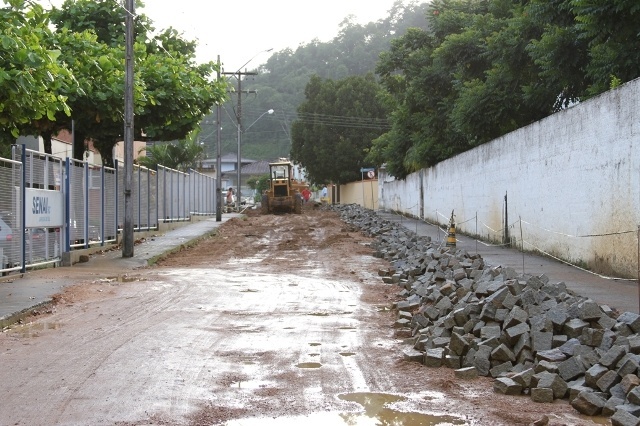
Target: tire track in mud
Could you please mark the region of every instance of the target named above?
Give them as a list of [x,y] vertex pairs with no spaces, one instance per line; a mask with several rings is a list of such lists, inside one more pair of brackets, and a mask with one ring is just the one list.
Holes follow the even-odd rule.
[[[135,309],[125,306],[108,314],[113,320],[98,329],[87,331],[68,343],[69,347],[75,347],[85,368],[71,370],[73,374],[67,377],[65,381],[75,383],[73,391],[64,397],[60,404],[60,416],[55,418],[54,423],[64,422],[69,408],[75,401],[84,399],[82,393],[87,387],[91,387],[91,383],[100,370],[104,368],[110,358],[114,357],[116,353],[159,324],[170,319],[176,314],[168,310],[179,303],[187,287],[157,283],[153,286],[161,291],[149,289],[150,282],[145,282],[143,291],[138,291],[133,295],[125,296],[129,300],[136,300]],[[109,412],[104,415],[108,418],[118,413]],[[90,351],[82,351],[82,347],[91,347]],[[77,341],[80,345],[76,346]]]
[[[330,212],[306,212],[302,215],[286,215],[228,220],[218,234],[169,257],[157,267],[143,270],[139,275],[148,280],[108,286],[114,293],[62,306],[48,319],[65,323],[60,333],[48,332],[29,343],[40,355],[27,356],[18,350],[10,359],[17,367],[40,363],[45,350],[56,355],[44,365],[49,371],[21,381],[25,387],[4,401],[11,406],[34,398],[40,405],[29,414],[0,415],[0,423],[28,419],[27,424],[105,424],[104,419],[137,425],[152,418],[159,424],[198,424],[198,418],[215,420],[240,417],[262,412],[277,416],[329,409],[354,409],[351,405],[336,400],[336,394],[360,389],[364,380],[371,389],[388,387],[384,372],[375,371],[375,358],[367,354],[368,341],[375,339],[376,318],[368,288],[380,283],[370,270],[377,261],[371,261],[365,270],[357,265],[370,249],[363,245],[368,239],[346,230],[337,215]],[[318,361],[323,366],[317,369],[299,368],[297,364]],[[0,372],[0,381],[13,377]],[[10,388],[0,385],[3,394]],[[350,357],[340,352],[354,352]]]

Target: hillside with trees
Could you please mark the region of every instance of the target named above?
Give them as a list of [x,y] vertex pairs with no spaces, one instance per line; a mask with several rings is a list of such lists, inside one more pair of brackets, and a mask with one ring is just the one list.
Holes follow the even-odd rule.
[[491,140],[638,77],[640,69],[637,65],[640,58],[640,34],[636,28],[640,18],[640,4],[634,1],[620,0],[533,0],[518,2],[503,0],[474,1],[458,0],[432,0],[427,16],[430,30],[414,29],[393,41],[391,50],[384,53],[376,69],[382,83],[393,99],[392,130],[376,140],[368,159],[378,165],[385,163],[389,172],[399,178]]
[[[397,4],[387,17],[364,26],[354,24],[346,19],[339,34],[329,43],[314,42],[292,51],[277,52],[258,70],[260,74],[245,85],[259,92],[254,97],[248,96],[244,118],[257,117],[269,107],[277,111],[271,118],[260,120],[244,137],[244,156],[260,158],[292,154],[295,161],[312,170],[313,166],[303,154],[320,132],[291,132],[293,121],[303,123],[309,120],[316,124],[336,128],[340,120],[372,117],[335,116],[337,110],[357,110],[344,105],[327,104],[318,108],[322,91],[306,90],[312,74],[337,87],[344,78],[374,72],[386,95],[381,98],[388,113],[388,129],[371,141],[370,147],[361,150],[361,140],[351,141],[365,157],[353,162],[342,175],[354,174],[362,164],[379,166],[385,163],[390,173],[399,178],[465,151],[634,79],[640,75],[640,36],[636,25],[640,20],[640,3],[626,0],[434,0],[429,3],[404,7]],[[328,171],[310,176],[315,181],[326,181]],[[329,164],[332,158],[315,158],[314,162]],[[226,104],[227,116],[233,117],[233,106]],[[333,155],[335,151],[324,149],[325,155]],[[313,117],[306,114],[307,107],[313,110]],[[325,132],[327,138],[334,137],[335,132]]]
[[[409,28],[425,26],[426,3],[416,1],[403,4],[400,0],[395,3],[386,16],[377,21],[362,25],[353,21],[353,17],[345,17],[336,36],[331,41],[325,42],[314,40],[295,49],[285,49],[274,53],[257,69],[258,75],[243,78],[242,89],[255,92],[243,95],[241,104],[243,129],[252,126],[242,134],[242,157],[257,160],[265,160],[290,156],[292,123],[299,118],[297,110],[305,99],[305,88],[313,75],[325,79],[338,80],[353,76],[363,76],[374,71],[381,53],[389,49],[394,38],[406,33]],[[237,129],[236,125],[237,93],[231,93],[230,98],[223,106],[222,119],[222,153],[237,153]],[[200,137],[210,158],[215,157],[216,147],[215,114],[211,113],[203,121]],[[236,78],[228,78],[229,85],[237,87]],[[265,115],[252,125],[263,113],[273,108],[274,113]],[[225,69],[229,72],[238,71]]]
[[[421,3],[416,0],[404,5],[398,0],[383,19],[363,25],[346,16],[335,38],[328,42],[313,41],[295,48],[274,52],[254,75],[243,79],[241,127],[243,157],[261,160],[287,156],[312,171],[310,178],[317,183],[332,180],[343,182],[358,174],[359,167],[385,165],[392,175],[399,178],[484,143],[640,76],[640,31],[640,3],[634,0],[436,0]],[[18,0],[4,0],[6,6],[0,9],[2,36],[0,47],[0,144],[3,155],[18,135],[41,135],[49,150],[51,137],[61,130],[75,128],[74,158],[81,158],[88,138],[100,149],[104,163],[109,165],[112,145],[123,137],[124,12],[117,0],[66,0],[61,7],[47,11],[35,3]],[[142,12],[135,17],[135,138],[157,142],[179,140],[201,146],[202,156],[216,156],[216,122],[211,108],[223,101],[222,154],[237,153],[237,93],[226,93],[237,84],[231,77],[216,81],[216,63],[196,64],[195,43],[184,39],[172,28],[157,32]],[[336,153],[344,153],[337,171]]]

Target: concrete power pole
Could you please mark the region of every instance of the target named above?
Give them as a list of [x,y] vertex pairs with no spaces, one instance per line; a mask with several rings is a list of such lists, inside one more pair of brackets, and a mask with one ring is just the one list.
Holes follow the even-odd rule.
[[125,212],[123,234],[122,257],[129,258],[134,256],[133,219],[132,183],[133,173],[133,151],[134,129],[133,94],[133,87],[134,55],[133,51],[134,33],[133,17],[134,15],[134,0],[126,0],[125,33],[126,52],[125,73],[125,90],[124,97],[125,105],[124,128],[124,167],[125,171],[124,182],[124,208]]
[[[216,168],[216,221],[220,222],[222,218],[222,203],[221,180],[221,106],[218,102],[216,109],[216,125],[217,145]],[[221,68],[220,57],[218,54],[217,59],[218,72],[217,70],[217,79],[219,82],[221,75]]]
[[[237,94],[238,96],[236,118],[237,118],[237,178],[236,191],[237,195],[236,200],[236,208],[238,212],[240,210],[241,200],[240,188],[241,186],[241,152],[242,130],[242,106],[241,99],[243,93],[241,87],[242,76],[251,75],[257,75],[257,72],[250,72],[237,70],[239,71],[231,73],[229,72],[222,73],[226,75],[236,75],[238,82],[238,89]],[[250,93],[254,91],[248,91],[245,93]]]

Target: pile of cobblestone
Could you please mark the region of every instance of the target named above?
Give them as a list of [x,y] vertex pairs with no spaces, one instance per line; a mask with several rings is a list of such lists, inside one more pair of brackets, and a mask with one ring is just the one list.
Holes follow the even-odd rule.
[[378,272],[385,283],[398,286],[402,300],[396,304],[398,317],[395,323],[398,335],[406,337],[412,344],[404,350],[404,358],[422,363],[428,367],[447,367],[455,369],[456,377],[470,379],[480,375],[494,378],[494,391],[510,395],[526,394],[535,402],[551,402],[555,399],[568,399],[576,410],[586,415],[609,415],[613,425],[640,425],[640,315],[629,312],[619,313],[609,307],[580,296],[567,289],[564,283],[551,283],[546,275],[523,275],[510,268],[486,265],[480,256],[436,244],[427,237],[421,237],[400,225],[379,218],[374,212],[355,205],[335,206],[344,221],[375,238],[375,255],[390,261],[390,268]]

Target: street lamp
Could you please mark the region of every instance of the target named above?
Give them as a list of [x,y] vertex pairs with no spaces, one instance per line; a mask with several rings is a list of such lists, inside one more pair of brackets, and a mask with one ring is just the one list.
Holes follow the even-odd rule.
[[237,187],[236,208],[239,212],[241,203],[241,195],[240,191],[241,183],[241,157],[242,121],[241,123],[242,115],[241,102],[242,94],[241,85],[242,75],[254,75],[258,74],[254,72],[252,73],[247,71],[243,72],[241,70],[260,54],[263,53],[272,51],[274,48],[270,48],[257,53],[252,57],[235,72],[224,72],[225,75],[235,75],[238,81],[238,94],[237,123],[237,181],[236,185]]
[[273,114],[274,112],[274,110],[273,109],[269,109],[263,113],[251,124],[244,130],[245,133],[259,120],[266,114]]
[[[238,144],[237,148],[238,152],[237,167],[237,187],[236,208],[239,212],[241,204],[241,147],[242,133],[247,131],[251,127],[266,114],[271,114],[275,111],[273,109],[269,109],[263,113],[252,123],[243,131],[240,120],[240,115],[238,115],[238,125],[237,132]],[[237,94],[240,98],[241,93]]]

